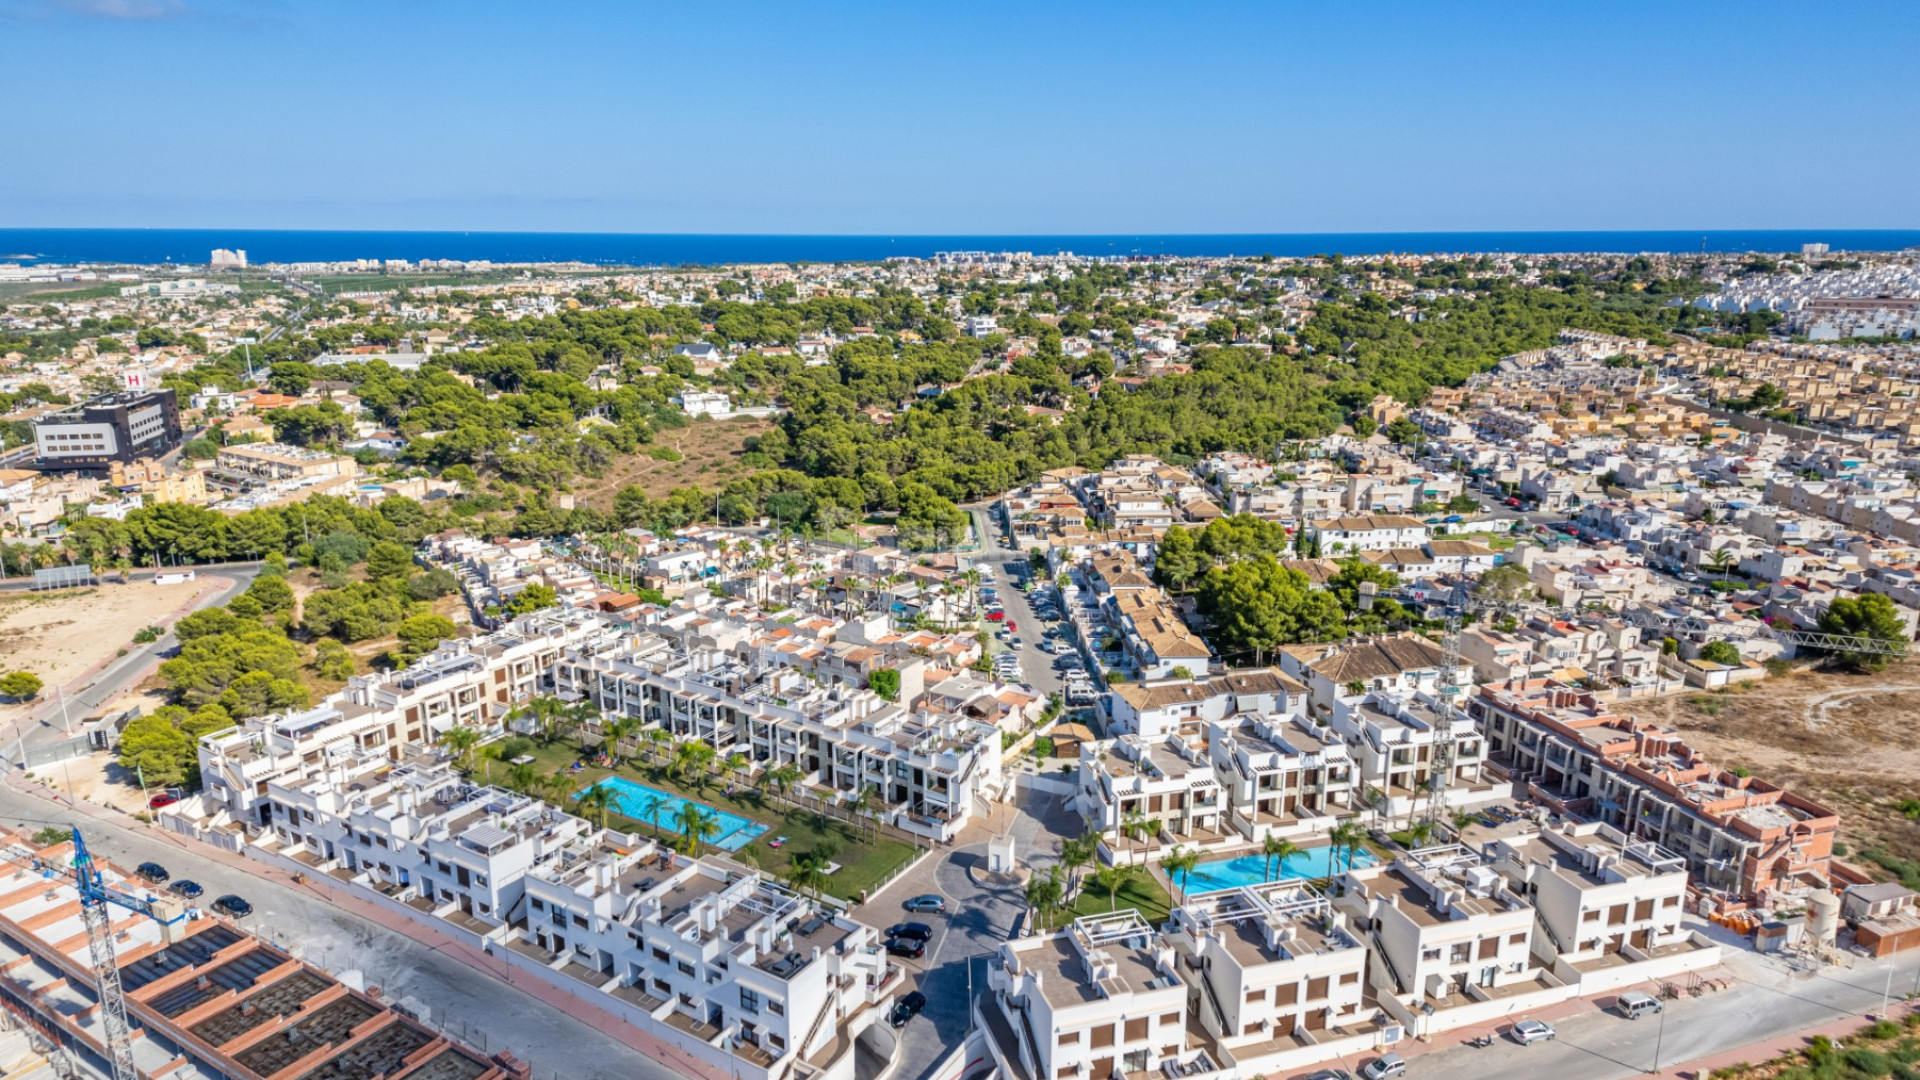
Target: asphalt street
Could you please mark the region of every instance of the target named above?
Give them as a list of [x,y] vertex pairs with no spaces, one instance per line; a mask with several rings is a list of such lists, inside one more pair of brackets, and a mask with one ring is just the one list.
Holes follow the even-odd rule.
[[684,1075],[543,1001],[484,974],[459,959],[337,905],[315,886],[297,886],[255,864],[235,867],[206,853],[208,849],[155,829],[79,815],[9,785],[0,785],[0,822],[29,833],[46,824],[80,824],[92,849],[125,868],[152,860],[166,867],[175,879],[188,878],[204,886],[203,905],[228,892],[251,901],[255,913],[240,922],[244,928],[349,981],[381,987],[388,998],[421,1013],[424,1020],[489,1053],[507,1050],[538,1067],[541,1080],[550,1072],[576,1080],[667,1080]]
[[[990,883],[985,877],[985,841],[936,852],[853,913],[855,918],[883,930],[900,921],[927,922],[935,932],[921,961],[896,958],[906,971],[912,986],[929,998],[924,1011],[901,1031],[902,1048],[895,1080],[930,1080],[932,1067],[967,1036],[970,1002],[984,989],[988,958],[1015,933],[1025,917],[1026,907],[1021,885]],[[1018,814],[1010,807],[999,807],[995,827],[1010,827],[1016,836],[1017,859],[1040,872],[1057,860],[1059,838],[1078,832],[1078,818],[1061,809],[1059,797],[1030,788],[1023,777],[1017,798]],[[908,913],[901,907],[906,898],[933,892],[948,899],[948,912],[937,916]]]

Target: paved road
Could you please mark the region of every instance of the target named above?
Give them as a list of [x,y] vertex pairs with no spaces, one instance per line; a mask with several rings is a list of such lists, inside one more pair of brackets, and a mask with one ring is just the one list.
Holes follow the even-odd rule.
[[558,1008],[473,969],[465,962],[337,905],[312,886],[295,886],[255,862],[236,866],[199,845],[159,831],[79,815],[8,785],[0,785],[0,822],[30,832],[49,822],[82,824],[91,847],[126,868],[151,859],[168,868],[175,878],[190,878],[206,887],[205,903],[224,893],[238,893],[252,902],[256,912],[241,924],[256,935],[292,948],[301,958],[351,979],[354,971],[368,984],[381,986],[392,1001],[426,1008],[425,1019],[489,1053],[507,1050],[535,1065],[538,1080],[557,1074],[572,1080],[684,1080],[685,1074],[645,1055]]
[[[882,929],[903,920],[928,922],[935,932],[923,961],[895,960],[906,968],[913,987],[928,995],[926,1010],[901,1032],[902,1046],[896,1080],[930,1080],[930,1068],[964,1039],[970,1023],[969,1004],[985,987],[987,960],[1024,920],[1026,908],[1021,885],[991,883],[976,875],[985,868],[985,834],[1010,822],[1015,835],[1019,861],[1042,871],[1057,860],[1059,838],[1077,833],[1080,820],[1060,809],[1058,797],[1033,791],[1022,782],[1017,807],[1001,807],[992,825],[970,829],[966,842],[950,850],[940,850],[853,913],[855,918]],[[905,898],[935,892],[949,899],[949,912],[943,916],[911,915],[900,907]]]
[[[976,562],[991,572],[992,583],[1009,619],[1017,625],[1022,644],[1018,651],[1023,681],[1045,696],[1063,692],[1063,686],[1058,670],[1053,666],[1055,657],[1039,648],[1045,626],[1035,615],[1027,595],[1014,587],[1017,571],[1023,572],[1028,563],[1025,552],[1007,550],[999,545],[1005,533],[997,527],[990,512],[981,507],[970,507],[977,534],[988,539],[983,552],[976,556]],[[1002,640],[996,635],[992,648],[995,653],[1005,650]]]

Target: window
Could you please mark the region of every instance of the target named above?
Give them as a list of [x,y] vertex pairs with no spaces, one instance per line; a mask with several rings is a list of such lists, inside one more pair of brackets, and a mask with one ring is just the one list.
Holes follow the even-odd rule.
[[1495,958],[1498,954],[1500,942],[1497,937],[1488,937],[1479,942],[1479,958],[1483,960]]
[[1177,1025],[1181,1024],[1181,1014],[1176,1012],[1166,1014],[1161,1017],[1161,1023],[1164,1025]]
[[1329,982],[1328,977],[1320,977],[1309,980],[1307,995],[1308,1000],[1320,1000],[1326,998],[1328,994]]
[[1115,1043],[1115,1029],[1111,1024],[1091,1029],[1091,1047],[1096,1049],[1110,1047]]
[[739,993],[740,999],[740,1008],[746,1013],[758,1013],[761,1003],[761,997],[757,992],[742,986]]
[[766,1003],[766,1007],[769,1012],[774,1015],[784,1015],[785,1011],[783,1003],[777,1000],[768,999]]
[[1348,972],[1340,976],[1339,983],[1342,987],[1356,984],[1359,980],[1359,976],[1357,972]]
[[1131,1051],[1123,1056],[1123,1070],[1130,1073],[1145,1072],[1148,1068],[1150,1052],[1146,1050]]
[[1520,946],[1526,944],[1528,939],[1527,933],[1523,931],[1514,933],[1509,937],[1508,941],[1510,945]]
[[1080,1041],[1081,1033],[1078,1031],[1062,1032],[1058,1038],[1058,1045],[1062,1046],[1077,1045]]
[[1288,1005],[1295,1004],[1298,999],[1299,985],[1294,983],[1288,983],[1276,987],[1275,1003],[1279,1005]]
[[1248,1002],[1259,1001],[1265,999],[1266,993],[1264,989],[1258,989],[1247,992],[1244,999]]
[[685,961],[677,961],[676,966],[680,973],[690,977],[696,974],[693,965]]
[[668,962],[671,958],[669,954],[666,950],[656,947],[651,950],[651,954],[654,959],[663,962]]
[[1130,1042],[1145,1039],[1148,1033],[1148,1018],[1143,1018],[1125,1020],[1125,1040]]

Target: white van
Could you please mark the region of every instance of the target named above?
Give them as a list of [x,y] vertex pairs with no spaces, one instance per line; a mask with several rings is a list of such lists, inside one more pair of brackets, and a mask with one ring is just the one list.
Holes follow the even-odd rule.
[[1663,1003],[1656,998],[1643,992],[1630,991],[1620,995],[1615,1002],[1615,1010],[1624,1017],[1636,1020],[1645,1015],[1660,1014],[1663,1010]]

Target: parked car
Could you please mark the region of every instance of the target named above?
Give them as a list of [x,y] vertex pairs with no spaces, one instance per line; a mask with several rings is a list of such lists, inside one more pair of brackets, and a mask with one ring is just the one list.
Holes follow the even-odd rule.
[[216,899],[211,906],[215,912],[237,919],[247,917],[253,913],[252,905],[240,896],[232,894],[227,894]]
[[183,796],[179,792],[168,790],[156,794],[149,799],[149,809],[158,809],[179,802]]
[[188,879],[180,879],[172,882],[167,889],[176,895],[189,900],[194,899],[202,895],[204,890],[198,883]]
[[906,911],[920,912],[943,913],[947,907],[947,902],[945,898],[936,894],[924,894],[907,899],[903,905]]
[[930,939],[933,931],[928,924],[916,922],[904,922],[890,927],[887,931],[887,936],[893,938],[902,938],[924,940]]
[[892,955],[915,959],[919,959],[924,955],[927,943],[921,940],[901,938],[889,938],[885,944],[886,951]]
[[1544,1022],[1530,1019],[1525,1019],[1515,1023],[1510,1030],[1510,1034],[1514,1041],[1526,1047],[1536,1042],[1551,1041],[1557,1036],[1552,1026]]
[[1400,1054],[1388,1053],[1367,1063],[1361,1070],[1361,1076],[1366,1080],[1388,1080],[1406,1075],[1408,1066]]
[[889,1015],[889,1025],[896,1029],[902,1027],[921,1011],[927,1002],[924,993],[916,991],[908,994],[898,1000]]
[[1302,1080],[1353,1080],[1352,1074],[1342,1069],[1322,1069],[1306,1075]]
[[136,874],[149,883],[156,886],[165,884],[170,878],[170,874],[164,866],[154,862],[142,862],[136,869]]
[[1617,998],[1614,1005],[1615,1010],[1628,1019],[1638,1019],[1642,1016],[1662,1013],[1664,1007],[1661,1001],[1651,995],[1638,991],[1628,991]]
[[996,622],[1005,620],[1005,613],[1003,609],[989,609],[985,617],[990,621]]

